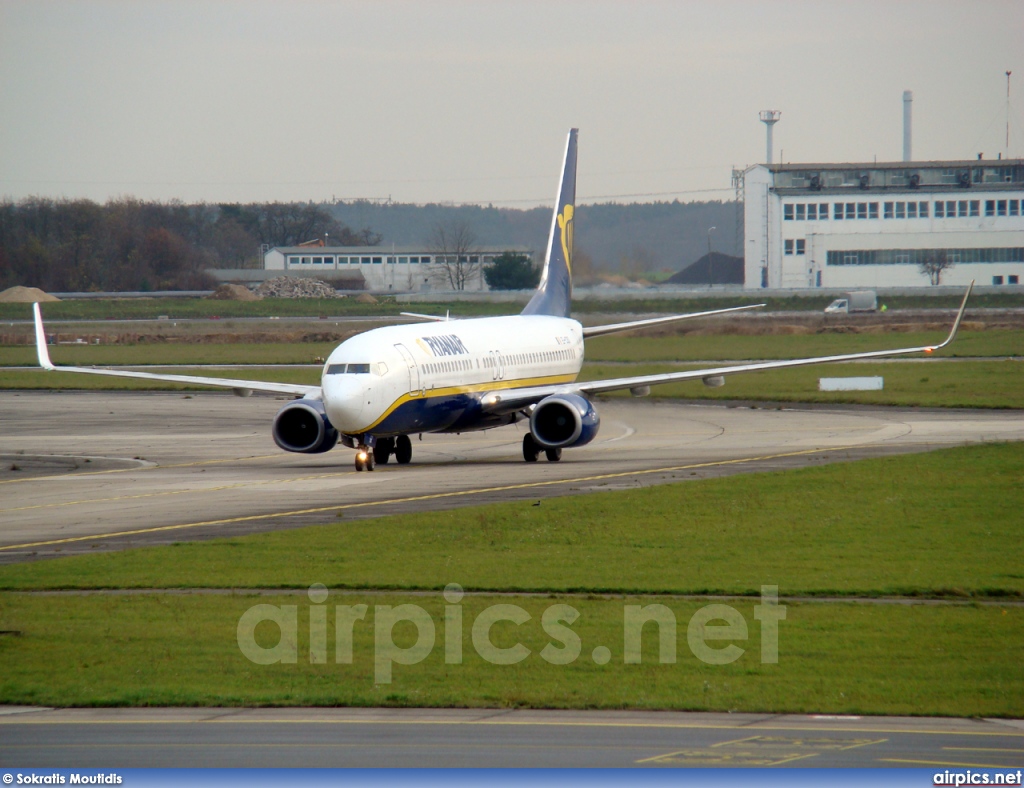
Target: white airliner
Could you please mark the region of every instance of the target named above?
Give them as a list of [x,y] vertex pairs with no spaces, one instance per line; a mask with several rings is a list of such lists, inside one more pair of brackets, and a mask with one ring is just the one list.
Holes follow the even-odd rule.
[[710,386],[722,386],[725,376],[743,372],[935,351],[953,341],[971,293],[968,289],[949,336],[939,345],[729,366],[690,371],[583,382],[576,382],[584,359],[584,338],[682,320],[756,308],[761,304],[586,328],[570,317],[577,138],[576,128],[569,132],[542,277],[537,290],[521,315],[459,320],[427,318],[436,321],[377,328],[340,343],[325,362],[320,386],[77,367],[55,367],[50,360],[38,303],[34,308],[38,362],[44,369],[206,385],[233,389],[242,396],[254,391],[291,394],[299,397],[280,410],[273,421],[272,436],[279,447],[289,452],[318,453],[329,451],[339,442],[355,451],[355,470],[370,470],[394,456],[400,465],[412,460],[411,434],[437,432],[455,433],[494,428],[528,418],[529,428],[522,445],[524,459],[534,463],[542,451],[550,462],[560,460],[562,449],[585,445],[595,438],[601,420],[590,397],[603,392],[629,389],[635,396],[645,396],[655,384],[700,379]]

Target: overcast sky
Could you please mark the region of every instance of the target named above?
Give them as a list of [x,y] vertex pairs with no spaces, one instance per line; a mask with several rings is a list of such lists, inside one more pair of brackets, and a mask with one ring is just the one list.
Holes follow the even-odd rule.
[[385,198],[406,202],[480,202],[521,207],[552,202],[566,131],[580,127],[579,200],[730,199],[730,169],[764,161],[765,133],[757,111],[769,108],[783,111],[775,132],[776,155],[793,162],[899,160],[902,154],[902,92],[914,91],[914,159],[971,158],[1005,152],[1006,70],[1012,73],[1010,156],[1024,156],[1024,4],[1021,0],[812,2],[734,0],[723,2],[535,2],[218,0],[0,0],[0,197],[87,197],[101,201],[124,194],[157,200],[230,201]]

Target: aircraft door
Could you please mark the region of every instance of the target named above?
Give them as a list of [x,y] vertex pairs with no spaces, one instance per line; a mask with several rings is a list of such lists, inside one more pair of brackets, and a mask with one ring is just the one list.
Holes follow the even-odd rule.
[[395,347],[404,359],[408,368],[409,374],[409,393],[422,393],[422,387],[419,369],[410,351],[402,343],[396,343]]

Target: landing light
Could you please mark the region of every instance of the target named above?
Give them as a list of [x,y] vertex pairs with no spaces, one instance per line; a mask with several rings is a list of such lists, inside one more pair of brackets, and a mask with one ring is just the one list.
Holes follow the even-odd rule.
[[359,451],[361,452],[358,452],[357,456],[359,460],[364,461],[368,458],[368,454],[364,451]]

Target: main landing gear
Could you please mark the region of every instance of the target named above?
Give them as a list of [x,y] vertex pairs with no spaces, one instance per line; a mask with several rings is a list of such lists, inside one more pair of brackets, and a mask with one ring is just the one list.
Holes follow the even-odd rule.
[[374,444],[372,449],[365,445],[361,444],[358,449],[355,459],[355,470],[360,471],[372,471],[377,464],[386,465],[393,454],[398,464],[408,464],[412,458],[412,444],[410,438],[406,435],[400,435],[396,437],[379,438]]
[[549,462],[558,462],[561,458],[561,448],[549,449],[543,449],[536,441],[531,433],[525,433],[523,441],[523,455],[526,462],[537,462],[541,451],[544,451],[546,457]]

